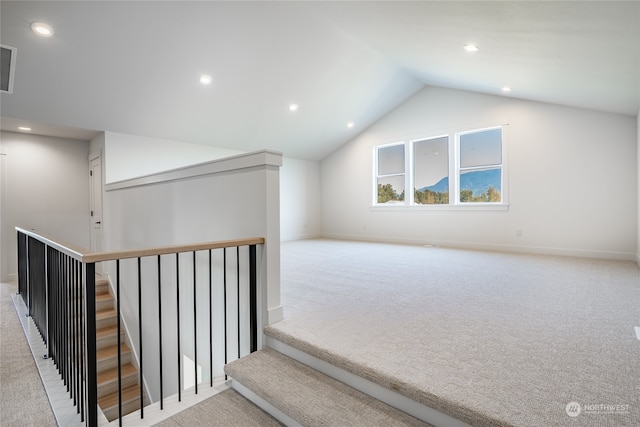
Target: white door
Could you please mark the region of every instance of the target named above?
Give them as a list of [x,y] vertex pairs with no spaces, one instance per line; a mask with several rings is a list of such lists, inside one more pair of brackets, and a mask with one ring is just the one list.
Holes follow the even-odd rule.
[[[93,157],[90,158],[90,192],[91,238],[91,252],[97,252],[102,251],[102,169],[101,156]],[[98,263],[96,266],[96,273],[101,274],[101,267]]]

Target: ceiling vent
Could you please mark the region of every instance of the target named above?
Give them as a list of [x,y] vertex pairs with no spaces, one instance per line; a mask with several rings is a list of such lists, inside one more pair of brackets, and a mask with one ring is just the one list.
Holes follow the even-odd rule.
[[15,69],[15,62],[17,50],[18,49],[0,44],[0,92],[7,93],[13,93],[13,88]]

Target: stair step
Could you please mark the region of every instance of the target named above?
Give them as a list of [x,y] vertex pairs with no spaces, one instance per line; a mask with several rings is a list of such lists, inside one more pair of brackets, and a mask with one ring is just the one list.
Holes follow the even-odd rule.
[[103,310],[96,312],[96,329],[102,329],[110,325],[115,325],[117,322],[116,310],[111,308]]
[[[113,357],[117,357],[118,351],[117,346],[111,346],[104,348],[97,351],[97,360],[100,361],[109,358]],[[120,352],[123,354],[130,353],[130,350],[128,346],[122,343],[120,347]]]
[[106,292],[107,293],[96,294],[96,312],[99,312],[110,309],[113,309],[114,305],[114,298],[110,293]]
[[[96,331],[96,347],[98,350],[106,347],[113,346],[117,345],[117,325],[113,324],[105,327]],[[125,339],[124,329],[122,327],[120,335],[121,343],[123,343]]]
[[[101,398],[117,391],[118,387],[118,371],[117,366],[97,374],[97,379],[98,397]],[[135,366],[129,363],[122,366],[121,371],[122,387],[123,389],[138,384],[138,372]]]
[[[123,416],[140,408],[140,388],[137,384],[122,390],[122,408]],[[119,397],[117,391],[104,397],[98,399],[98,402],[106,418],[110,421],[117,419],[119,412],[118,408],[119,404]]]
[[[112,368],[117,367],[118,348],[114,345],[97,350],[96,358],[97,360],[97,372],[100,373]],[[121,362],[123,365],[131,362],[131,352],[128,346],[122,343],[120,347],[121,355]]]
[[292,419],[305,426],[350,425],[356,426],[360,425],[429,426],[426,423],[346,385],[270,348],[267,348],[225,365],[225,373]]
[[108,280],[104,279],[100,279],[96,278],[95,287],[95,291],[96,295],[101,295],[107,293],[109,293],[109,284]]

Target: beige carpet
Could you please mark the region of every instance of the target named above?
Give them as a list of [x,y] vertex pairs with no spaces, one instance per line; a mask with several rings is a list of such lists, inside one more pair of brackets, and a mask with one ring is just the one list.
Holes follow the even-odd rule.
[[432,427],[413,417],[325,375],[274,350],[268,348],[227,364],[224,372],[300,424],[307,427],[340,426],[366,427],[374,426],[419,427]]
[[270,427],[283,426],[279,422],[266,413],[232,389],[229,389],[214,396],[158,424],[159,427],[198,426],[203,425],[221,427],[235,427],[239,426],[250,427]]
[[[640,326],[640,271],[635,263],[548,256],[539,256],[322,240],[286,242],[282,246],[282,301],[285,308],[285,320],[268,328],[270,334],[354,372],[473,425],[532,426],[640,426],[640,341],[635,337],[634,326]],[[567,404],[578,402],[580,413],[568,411]]]
[[35,363],[30,350],[10,296],[17,291],[17,285],[0,283],[0,426],[55,426],[56,422]]

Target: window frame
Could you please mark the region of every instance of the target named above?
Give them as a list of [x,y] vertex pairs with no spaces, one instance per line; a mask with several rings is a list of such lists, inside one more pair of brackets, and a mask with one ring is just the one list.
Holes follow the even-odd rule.
[[[439,206],[447,206],[451,205],[451,198],[452,182],[451,177],[452,155],[451,138],[449,134],[442,134],[440,135],[424,138],[413,139],[409,141],[410,157],[410,161],[411,169],[409,174],[409,178],[411,191],[409,205],[412,206],[422,207]],[[415,204],[415,145],[421,142],[436,140],[442,138],[447,138],[447,157],[448,169],[447,174],[448,180],[449,202],[448,204]]]
[[[455,205],[466,206],[490,206],[507,205],[505,200],[507,192],[505,190],[506,181],[504,168],[506,151],[505,150],[505,124],[499,126],[495,126],[459,132],[455,133],[455,188],[455,193],[454,197]],[[501,130],[501,164],[466,167],[461,167],[461,157],[460,140],[461,136],[489,131],[498,129]],[[461,170],[488,169],[499,167],[501,171],[500,177],[501,181],[500,188],[501,198],[501,202],[464,202],[460,201]]]
[[[373,146],[373,188],[370,210],[399,210],[403,211],[412,210],[438,211],[447,210],[509,210],[508,193],[508,124],[484,127],[468,127],[464,130],[457,130],[449,132],[435,132],[429,136],[414,138],[409,138],[399,141]],[[470,168],[460,168],[460,136],[495,129],[501,129],[501,202],[460,202],[460,169],[466,170]],[[449,189],[449,204],[416,204],[414,192],[415,180],[415,158],[414,151],[416,143],[446,137],[448,141],[447,145]],[[405,161],[404,168],[404,176],[405,194],[404,201],[392,204],[378,203],[378,191],[377,184],[380,177],[399,175],[401,174],[378,175],[378,149],[404,144]],[[498,167],[496,165],[482,166],[488,168]]]
[[[373,206],[407,206],[408,199],[407,194],[407,183],[408,179],[407,174],[408,167],[407,160],[407,146],[405,141],[397,141],[399,142],[390,143],[377,146],[374,147],[374,153],[373,157],[374,161],[373,170],[373,193],[372,202]],[[378,178],[392,177],[394,176],[403,176],[405,198],[401,203],[395,203],[388,205],[385,203],[378,203]],[[404,167],[402,173],[383,174],[379,175],[379,150],[382,149],[403,144],[404,148]]]

